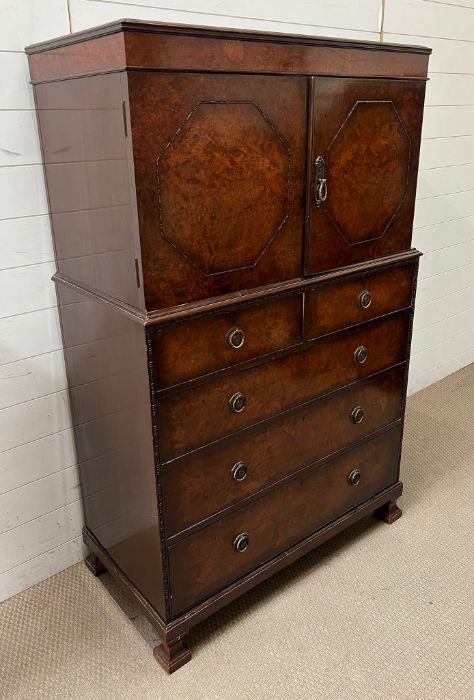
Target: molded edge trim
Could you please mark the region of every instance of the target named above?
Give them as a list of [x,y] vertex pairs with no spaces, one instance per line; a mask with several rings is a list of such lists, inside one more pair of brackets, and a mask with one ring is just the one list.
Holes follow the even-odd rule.
[[431,55],[432,49],[426,46],[358,40],[341,39],[330,37],[323,37],[300,34],[291,34],[229,28],[218,28],[206,25],[173,24],[158,22],[146,22],[130,19],[123,19],[63,36],[29,45],[25,49],[26,54],[32,54],[120,32],[126,32],[183,35],[208,38],[234,39],[248,41],[263,41],[282,44],[320,46],[331,48],[349,48]]
[[396,266],[400,264],[412,262],[421,257],[422,253],[413,248],[406,251],[336,269],[305,278],[301,277],[286,281],[239,291],[224,295],[148,312],[139,309],[95,289],[84,286],[60,272],[54,273],[52,280],[57,284],[61,284],[112,308],[145,326],[168,323],[175,320],[239,306],[244,302],[263,299],[270,299],[294,292],[303,291],[343,278],[349,278],[363,273]]

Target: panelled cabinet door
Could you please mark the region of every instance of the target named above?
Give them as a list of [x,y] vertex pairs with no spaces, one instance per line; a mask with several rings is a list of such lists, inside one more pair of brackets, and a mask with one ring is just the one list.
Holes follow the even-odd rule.
[[304,182],[307,121],[307,86],[305,78],[269,76],[132,72],[128,76],[129,99],[145,297],[148,310],[162,308],[300,276],[304,225]]
[[394,80],[315,78],[312,82],[313,106],[313,123],[310,136],[312,159],[308,191],[309,214],[305,256],[305,271],[308,275],[400,251],[410,248],[425,86],[424,81]]

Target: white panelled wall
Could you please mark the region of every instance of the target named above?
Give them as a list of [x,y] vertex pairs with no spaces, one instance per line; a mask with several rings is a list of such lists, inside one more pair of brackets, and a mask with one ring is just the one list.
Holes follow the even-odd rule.
[[28,44],[123,17],[396,42],[426,44],[433,48],[424,124],[414,238],[414,245],[423,251],[413,340],[410,391],[417,390],[474,361],[474,0],[294,0],[290,3],[285,0],[167,0],[163,8],[158,0],[0,0],[0,537],[0,601],[81,560],[85,552],[81,543],[82,511],[53,284],[49,281],[54,269],[53,254],[32,95],[23,47]]

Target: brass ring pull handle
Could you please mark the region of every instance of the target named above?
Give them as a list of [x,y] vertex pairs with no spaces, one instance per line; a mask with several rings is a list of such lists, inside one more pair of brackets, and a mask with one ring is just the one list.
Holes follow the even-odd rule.
[[235,392],[229,400],[229,406],[231,410],[235,413],[241,413],[245,409],[246,405],[246,398],[244,394],[240,392]]
[[244,345],[245,339],[245,334],[243,330],[239,328],[231,328],[226,335],[227,344],[233,349],[240,349]]
[[360,424],[362,421],[364,417],[364,411],[362,407],[360,406],[356,406],[352,411],[350,415],[350,419],[352,423],[356,424]]
[[361,472],[357,469],[353,469],[350,473],[347,478],[349,485],[354,486],[358,485],[361,479]]
[[354,361],[358,364],[364,364],[367,359],[368,355],[368,351],[366,347],[364,346],[360,346],[354,351],[353,355]]
[[231,471],[231,475],[234,480],[238,482],[241,482],[245,480],[247,476],[247,464],[243,461],[239,461],[233,465]]
[[322,156],[318,156],[315,161],[314,191],[314,199],[317,207],[321,206],[322,203],[326,201],[328,193],[328,188],[326,172],[326,164],[324,159]]
[[372,302],[372,295],[369,290],[365,290],[359,294],[359,306],[363,309],[367,309],[371,306]]
[[242,553],[248,548],[250,540],[248,533],[241,533],[236,536],[233,542],[233,546],[237,553]]

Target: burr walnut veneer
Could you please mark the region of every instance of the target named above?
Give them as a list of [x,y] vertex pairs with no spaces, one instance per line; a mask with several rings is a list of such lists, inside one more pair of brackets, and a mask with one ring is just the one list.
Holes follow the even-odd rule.
[[355,521],[373,513],[390,523],[402,513],[395,503],[402,490],[399,467],[418,252],[410,247],[429,48],[123,21],[27,48],[34,89],[57,262],[56,282],[86,522],[83,536],[91,552],[86,561],[96,575],[107,568],[136,598],[162,638],[154,656],[171,673],[191,658],[184,641],[190,627]]

